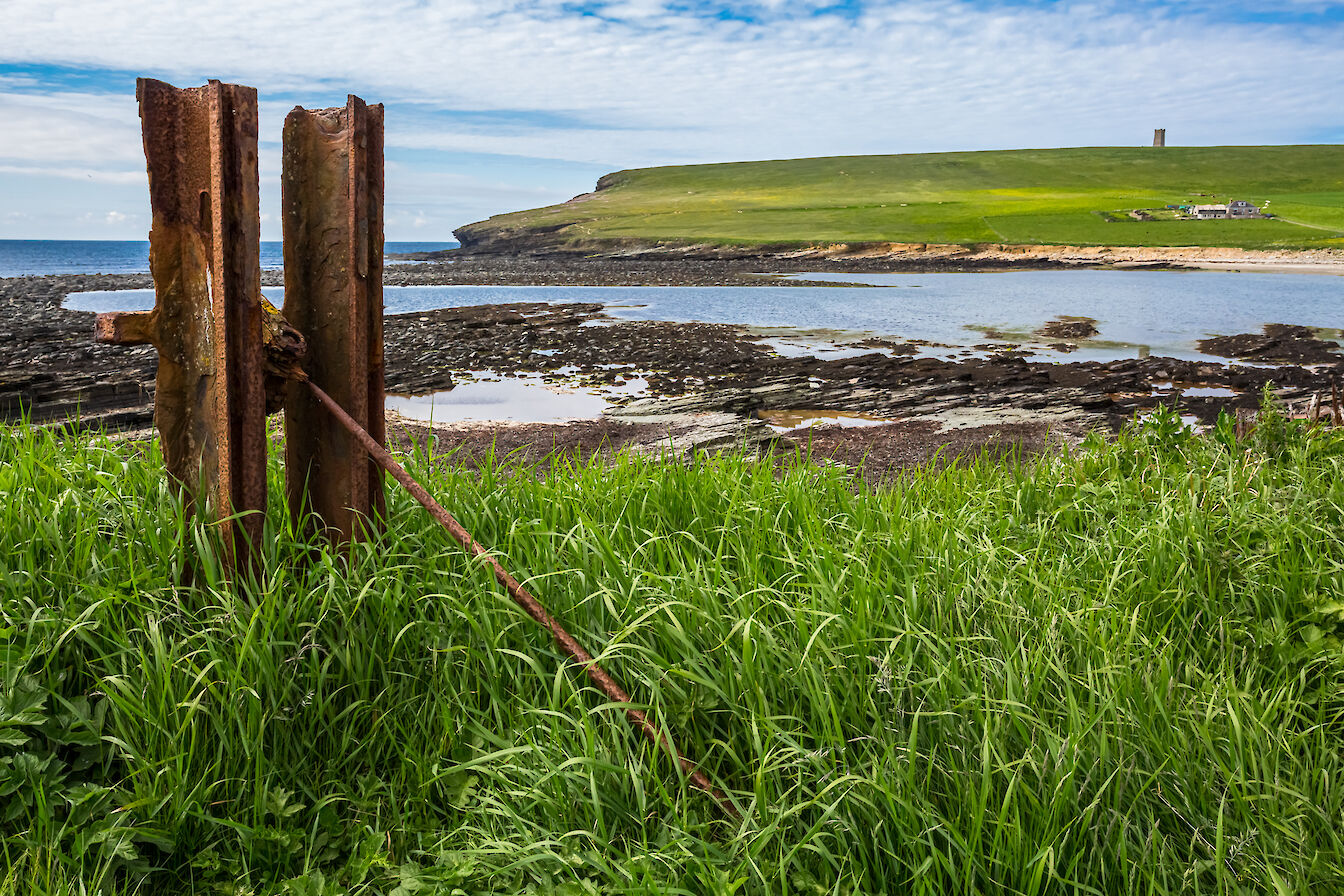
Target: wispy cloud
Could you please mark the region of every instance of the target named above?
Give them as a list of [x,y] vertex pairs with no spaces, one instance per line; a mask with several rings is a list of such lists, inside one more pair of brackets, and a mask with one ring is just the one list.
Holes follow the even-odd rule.
[[694,0],[439,2],[340,0],[319,4],[202,0],[185,7],[165,0],[104,0],[96,5],[7,0],[8,33],[0,58],[0,174],[27,166],[123,176],[142,162],[128,67],[186,85],[213,77],[253,84],[262,90],[263,178],[276,176],[279,124],[290,106],[337,104],[348,90],[388,104],[388,160],[403,163],[400,175],[424,185],[436,202],[423,204],[424,227],[449,227],[520,203],[551,201],[589,188],[594,171],[630,166],[809,155],[1058,145],[1143,143],[1153,127],[1167,127],[1172,143],[1295,143],[1344,126],[1344,3],[1286,0],[1270,8],[1250,2],[892,0],[888,2],[753,1],[715,5]]
[[59,167],[35,165],[0,164],[0,174],[8,174],[27,178],[40,177],[53,177],[79,181],[87,181],[99,184],[140,184],[145,182],[146,174],[142,171],[114,171],[95,168],[67,167]]

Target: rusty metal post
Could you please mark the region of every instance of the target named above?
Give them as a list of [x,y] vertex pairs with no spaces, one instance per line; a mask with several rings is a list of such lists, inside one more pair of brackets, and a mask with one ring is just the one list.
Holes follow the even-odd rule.
[[138,79],[137,88],[151,199],[150,265],[157,299],[152,312],[99,315],[95,334],[97,341],[127,344],[153,343],[159,351],[154,412],[166,467],[187,497],[220,525],[228,573],[252,566],[252,546],[259,544],[266,505],[266,462],[263,315],[260,293],[257,94],[255,89],[211,80],[205,87],[180,89],[156,80]]
[[[346,107],[317,110],[293,109],[284,124],[282,179],[286,318],[305,335],[309,347],[305,367],[313,382],[336,399],[380,445],[385,444],[382,300],[383,234],[383,108],[349,95]],[[289,504],[296,520],[313,511],[335,543],[343,543],[360,536],[360,530],[382,518],[385,511],[382,470],[352,436],[333,420],[306,389],[292,389],[286,401],[286,473]]]

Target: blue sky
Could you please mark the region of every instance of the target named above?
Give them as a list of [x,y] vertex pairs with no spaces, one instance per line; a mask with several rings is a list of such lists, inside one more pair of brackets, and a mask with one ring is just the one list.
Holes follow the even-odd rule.
[[282,118],[291,107],[340,105],[348,91],[387,106],[387,238],[394,240],[447,240],[453,227],[493,214],[556,202],[590,189],[599,175],[618,168],[762,158],[1075,145],[1143,145],[1160,126],[1174,145],[1344,142],[1344,1],[1214,2],[987,0],[766,0],[728,4],[686,0],[451,0],[329,0],[321,4],[251,0],[198,0],[188,6],[166,0],[4,0],[0,13],[7,39],[0,46],[0,238],[143,239],[150,222],[133,82],[139,74],[193,87],[212,77],[257,86],[261,95],[263,237],[278,239],[279,141]]

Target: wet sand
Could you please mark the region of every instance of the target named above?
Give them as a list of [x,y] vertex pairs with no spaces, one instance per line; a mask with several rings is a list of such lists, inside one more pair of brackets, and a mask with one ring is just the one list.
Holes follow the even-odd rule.
[[1344,276],[1344,261],[1335,263],[1319,262],[1257,261],[1250,260],[1220,262],[1216,261],[1184,262],[1184,267],[1203,270],[1231,272],[1259,273],[1318,274],[1323,275]]

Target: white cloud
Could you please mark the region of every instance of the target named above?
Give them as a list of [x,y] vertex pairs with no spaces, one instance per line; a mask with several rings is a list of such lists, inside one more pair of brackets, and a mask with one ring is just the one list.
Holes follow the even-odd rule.
[[[7,35],[0,62],[143,71],[187,86],[214,77],[251,84],[262,90],[262,179],[277,177],[279,128],[295,97],[309,106],[339,102],[347,90],[388,105],[388,155],[415,154],[406,175],[428,180],[434,154],[496,154],[612,167],[833,154],[1147,142],[1153,127],[1167,127],[1172,144],[1298,142],[1344,126],[1344,27],[1238,23],[1213,3],[1073,2],[995,6],[950,0],[896,0],[864,4],[858,16],[808,15],[826,3],[765,0],[735,7],[758,21],[724,21],[678,12],[658,0],[604,3],[596,16],[574,15],[564,0],[333,1],[321,4],[274,3],[267,0],[200,0],[186,7],[167,0],[104,0],[96,5],[6,0]],[[31,76],[0,77],[0,172],[31,166],[127,178],[143,169],[132,86],[112,97],[83,92],[34,94]],[[531,199],[508,179],[464,171],[456,183],[438,180],[433,195],[473,194],[457,206],[467,211]],[[1201,49],[1244,47],[1235,64],[1203,64]],[[1341,4],[1291,0],[1282,7],[1316,13]],[[516,111],[505,119],[461,113]]]
[[83,93],[46,91],[41,93],[0,92],[0,120],[5,124],[0,130],[0,160],[26,160],[50,167],[55,162],[97,163],[99,168],[116,163],[138,163],[143,168],[137,109],[133,93],[128,96],[102,96]]
[[78,216],[77,221],[82,225],[92,225],[96,228],[119,230],[124,225],[135,222],[139,219],[138,215],[125,213],[117,210],[98,213],[94,212],[87,212]]
[[[109,0],[95,13],[49,12],[50,0],[10,0],[12,32],[3,53],[12,60],[124,67],[128,58],[152,61],[147,68],[195,84],[208,73],[296,93],[352,87],[390,103],[413,100],[442,108],[576,110],[601,123],[662,132],[664,146],[684,130],[750,131],[759,155],[785,152],[791,139],[822,128],[839,140],[867,130],[905,139],[912,126],[937,138],[959,110],[995,116],[981,121],[982,142],[993,143],[997,125],[1026,110],[1065,120],[1102,120],[1179,88],[1188,115],[1208,123],[1223,112],[1200,109],[1200,101],[1217,99],[1226,80],[1238,86],[1247,105],[1283,119],[1344,80],[1344,49],[1290,29],[1176,21],[1105,5],[1054,4],[987,12],[950,0],[871,4],[858,19],[787,16],[758,25],[710,20],[671,12],[659,1],[606,4],[603,18],[565,15],[560,2],[496,3],[335,0],[326,4],[276,4],[259,0],[204,0],[184,9],[170,3]],[[1230,67],[1192,64],[1193,47],[1238,45],[1253,39],[1255,53]],[[608,135],[589,134],[590,146],[601,147]],[[702,158],[710,140],[684,154]]]
[[125,171],[80,167],[49,166],[29,164],[14,164],[0,163],[0,174],[10,174],[27,178],[40,177],[52,177],[103,184],[146,184],[146,175],[144,171]]

